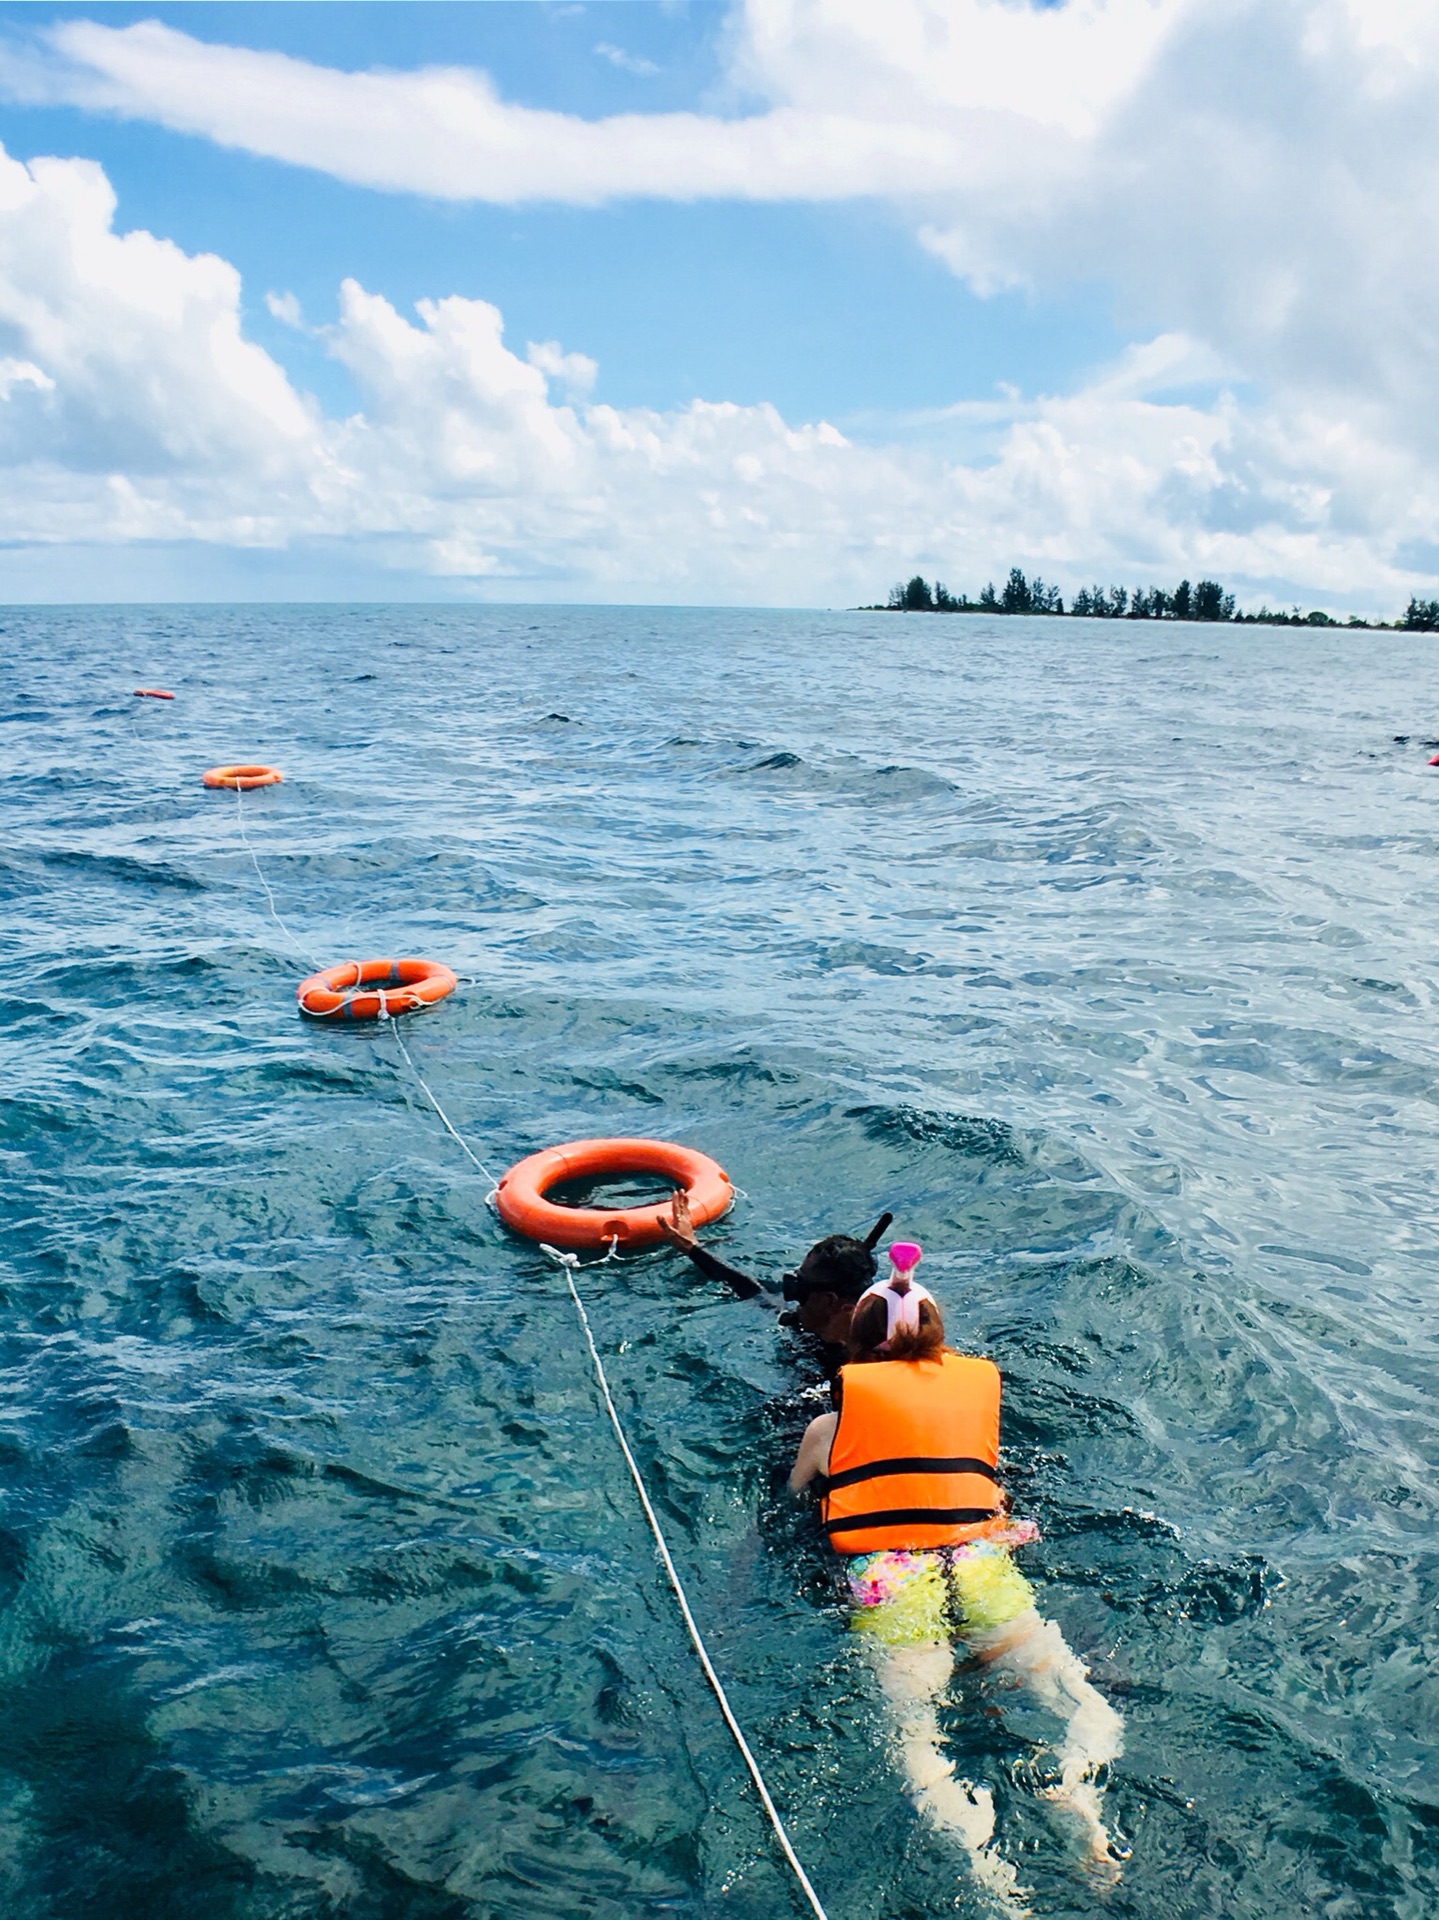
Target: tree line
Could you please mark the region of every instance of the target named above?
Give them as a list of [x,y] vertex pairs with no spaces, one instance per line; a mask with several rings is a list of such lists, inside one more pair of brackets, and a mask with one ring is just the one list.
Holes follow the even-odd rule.
[[1412,631],[1439,631],[1439,601],[1425,601],[1412,597],[1403,619],[1392,622],[1368,622],[1352,616],[1344,623],[1324,611],[1271,610],[1265,605],[1255,612],[1237,612],[1235,596],[1214,580],[1182,581],[1171,592],[1161,588],[1081,587],[1067,609],[1059,588],[1014,566],[1001,590],[987,583],[976,601],[951,592],[940,580],[931,585],[920,575],[894,586],[884,607],[869,609],[918,612],[1050,615],[1086,618],[1247,623],[1314,626],[1387,627]]

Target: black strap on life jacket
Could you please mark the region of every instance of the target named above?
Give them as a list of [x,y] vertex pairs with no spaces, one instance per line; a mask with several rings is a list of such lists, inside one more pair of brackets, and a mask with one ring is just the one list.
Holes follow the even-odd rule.
[[997,1483],[997,1470],[985,1461],[969,1457],[908,1456],[871,1462],[843,1470],[825,1478],[825,1492],[885,1476],[902,1473],[953,1474],[977,1474]]
[[867,1513],[823,1523],[826,1534],[903,1525],[977,1525],[996,1518],[997,1508],[907,1508]]

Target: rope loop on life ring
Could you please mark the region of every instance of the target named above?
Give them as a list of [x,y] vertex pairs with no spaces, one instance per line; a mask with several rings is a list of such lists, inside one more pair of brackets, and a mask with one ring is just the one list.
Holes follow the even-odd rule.
[[362,961],[346,961],[316,972],[300,983],[296,990],[300,1012],[315,1018],[367,1021],[425,1009],[448,996],[458,985],[457,975],[441,962],[417,958],[381,958]]
[[733,1202],[733,1188],[725,1171],[709,1156],[676,1144],[647,1138],[602,1138],[571,1142],[547,1148],[515,1164],[500,1180],[495,1196],[495,1208],[506,1225],[526,1237],[554,1247],[577,1251],[600,1250],[613,1242],[630,1251],[658,1244],[664,1237],[659,1222],[668,1216],[668,1203],[610,1208],[564,1206],[545,1197],[554,1186],[573,1180],[646,1173],[661,1175],[671,1186],[685,1190],[694,1226],[704,1225],[722,1216]]
[[283,778],[279,770],[270,766],[258,764],[238,764],[211,768],[203,774],[203,785],[210,789],[222,789],[242,792],[281,783]]

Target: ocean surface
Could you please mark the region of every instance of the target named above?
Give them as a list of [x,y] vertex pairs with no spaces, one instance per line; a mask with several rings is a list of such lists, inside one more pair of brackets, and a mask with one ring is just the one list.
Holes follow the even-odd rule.
[[[1127,1721],[1108,1801],[1131,1856],[1113,1893],[1092,1890],[1036,1791],[1039,1719],[980,1675],[957,1680],[944,1722],[961,1769],[994,1788],[1001,1842],[1045,1920],[1430,1920],[1439,1909],[1439,1398],[1439,769],[1439,654],[1424,636],[885,615],[305,607],[3,611],[0,891],[7,984],[0,1006],[0,1905],[17,1920],[465,1920],[481,1916],[789,1916],[802,1911],[665,1588],[557,1269],[497,1225],[481,1178],[430,1112],[389,1033],[303,1023],[293,991],[310,960],[415,952],[453,965],[461,991],[403,1029],[417,1066],[488,1168],[582,1134],[660,1134],[718,1156],[746,1195],[706,1241],[772,1280],[815,1237],[895,1212],[959,1343],[1002,1363],[1008,1481],[1044,1536],[1023,1558],[1042,1600]],[[798,1339],[663,1252],[579,1276],[618,1402],[715,1660],[832,1920],[985,1912],[957,1849],[909,1809],[813,1522],[779,1490],[818,1375]],[[281,766],[285,784],[245,798],[201,789],[207,765],[255,758]]]

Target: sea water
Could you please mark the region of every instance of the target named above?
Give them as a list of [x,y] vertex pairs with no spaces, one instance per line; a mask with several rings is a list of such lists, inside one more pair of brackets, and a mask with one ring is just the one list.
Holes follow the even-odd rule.
[[[1107,1803],[1132,1855],[1113,1894],[1088,1887],[1041,1798],[1043,1730],[1020,1702],[964,1674],[944,1707],[955,1762],[996,1794],[1000,1842],[1041,1915],[1422,1920],[1439,1910],[1435,1503],[1439,1088],[1434,896],[1439,848],[1439,683],[1432,640],[1400,635],[858,614],[299,608],[5,612],[0,822],[5,960],[0,1234],[0,1898],[14,1920],[461,1920],[461,1916],[793,1915],[798,1904],[662,1581],[557,1269],[496,1223],[483,1180],[441,1129],[388,1033],[304,1023],[293,990],[312,962],[410,952],[450,963],[461,990],[403,1029],[419,1070],[491,1170],[563,1138],[642,1132],[718,1156],[745,1194],[707,1243],[771,1280],[815,1237],[893,1212],[961,1346],[993,1354],[1006,1374],[1006,1478],[1044,1536],[1024,1557],[1042,1600],[1127,1721]],[[720,1672],[832,1919],[982,1911],[957,1849],[910,1811],[813,1522],[779,1490],[818,1375],[796,1338],[664,1252],[579,1276],[619,1406]],[[237,800],[200,787],[207,765],[254,758],[281,766],[285,784]]]

